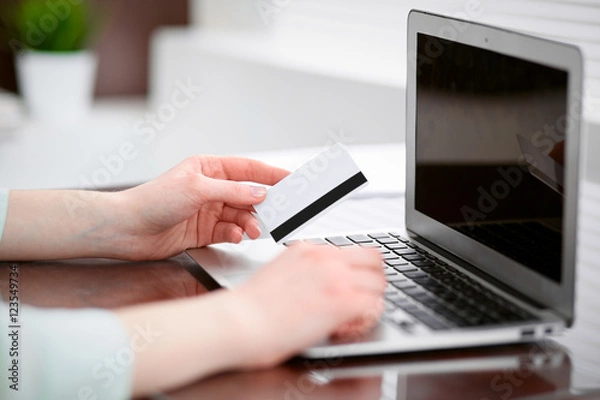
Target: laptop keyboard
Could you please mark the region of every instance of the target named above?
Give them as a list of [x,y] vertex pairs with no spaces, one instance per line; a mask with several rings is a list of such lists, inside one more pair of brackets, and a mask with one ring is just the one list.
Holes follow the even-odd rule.
[[[382,319],[396,325],[406,331],[410,331],[414,322],[405,319],[404,312],[433,330],[476,327],[536,320],[534,316],[506,299],[502,298],[468,276],[409,240],[393,232],[391,233],[378,233],[308,239],[303,240],[308,243],[341,247],[348,246],[359,246],[377,248],[384,259],[383,268],[388,280],[388,284],[385,290],[385,309]],[[298,240],[293,240],[284,243],[287,247]],[[404,313],[397,313],[398,309],[403,309]]]

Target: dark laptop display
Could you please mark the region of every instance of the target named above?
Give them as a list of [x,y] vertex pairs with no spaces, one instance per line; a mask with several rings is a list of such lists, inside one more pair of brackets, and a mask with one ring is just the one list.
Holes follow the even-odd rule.
[[430,217],[497,251],[557,283],[562,282],[561,259],[562,255],[564,138],[567,127],[567,93],[568,75],[565,71],[506,55],[420,33],[417,40],[418,68],[417,78],[415,208]]

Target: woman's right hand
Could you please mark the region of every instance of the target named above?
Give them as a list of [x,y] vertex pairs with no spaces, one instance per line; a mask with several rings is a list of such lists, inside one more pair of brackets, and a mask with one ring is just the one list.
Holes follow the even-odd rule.
[[117,310],[117,314],[132,337],[132,343],[139,338],[140,327],[153,333],[152,342],[136,353],[132,388],[134,395],[141,396],[183,385],[224,370],[266,368],[277,364],[332,335],[351,331],[356,334],[365,332],[375,324],[382,310],[382,295],[386,285],[380,253],[372,249],[358,248],[337,249],[332,246],[315,246],[300,244],[291,247],[260,269],[248,282],[233,290],[220,290],[210,294],[175,300],[132,306]]
[[243,331],[239,332],[240,339],[249,344],[248,367],[267,367],[275,365],[327,337],[337,334],[364,334],[376,323],[383,309],[383,292],[386,286],[386,280],[382,268],[382,258],[376,250],[356,247],[339,249],[334,247],[299,244],[290,247],[272,261],[263,267],[246,283],[230,293],[236,297]]

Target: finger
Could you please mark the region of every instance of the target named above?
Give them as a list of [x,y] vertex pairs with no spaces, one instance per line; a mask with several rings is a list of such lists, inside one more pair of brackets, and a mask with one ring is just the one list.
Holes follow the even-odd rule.
[[240,243],[243,238],[243,233],[242,229],[236,223],[228,222],[221,221],[216,223],[213,232],[212,239],[212,243],[221,243],[225,242],[230,243]]
[[341,249],[341,253],[344,260],[354,266],[362,267],[381,270],[383,260],[381,254],[377,250],[373,249],[359,247],[353,246],[355,247],[347,247]]
[[373,293],[376,295],[382,295],[387,285],[387,281],[381,267],[377,269],[361,269],[353,270],[353,285],[356,289]]
[[379,320],[384,308],[383,300],[381,296],[376,296],[371,293],[365,292],[358,292],[353,295],[351,304],[346,304],[346,309],[342,310],[338,313],[339,319],[336,328],[339,329],[349,324],[356,323],[361,320],[366,322]]
[[268,185],[274,185],[289,174],[290,172],[281,168],[275,167],[259,161],[245,158],[235,157],[221,157],[220,160],[222,168],[227,178],[228,179],[238,181],[248,181],[260,183]]
[[358,316],[348,322],[344,323],[335,330],[332,336],[335,338],[350,338],[364,335],[374,328],[374,327],[378,322],[381,315],[384,309],[384,305],[382,299],[377,299],[373,306],[366,309]]
[[232,208],[236,209],[245,210],[251,212],[255,212],[253,205],[249,204],[242,204],[226,203],[226,205]]
[[248,235],[252,239],[257,239],[260,235],[260,230],[258,220],[248,211],[225,206],[222,213],[222,220],[226,222],[232,222],[236,224],[244,230]]
[[232,181],[211,178],[204,176],[200,176],[201,181],[200,193],[204,202],[215,201],[244,205],[248,205],[257,204],[263,201],[266,195],[266,188],[259,186],[255,186]]

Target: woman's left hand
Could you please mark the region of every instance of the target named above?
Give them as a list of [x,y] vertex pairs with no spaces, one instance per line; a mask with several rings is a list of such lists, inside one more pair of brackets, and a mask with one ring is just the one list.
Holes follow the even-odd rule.
[[233,157],[195,156],[187,159],[164,174],[149,182],[120,193],[125,213],[121,213],[119,228],[123,246],[121,258],[136,260],[161,259],[177,254],[188,248],[223,242],[240,243],[245,232],[252,240],[260,236],[259,222],[251,213],[253,205],[263,201],[267,192],[264,187],[239,182],[243,181],[269,185],[273,185],[289,174],[288,171],[253,160]]

